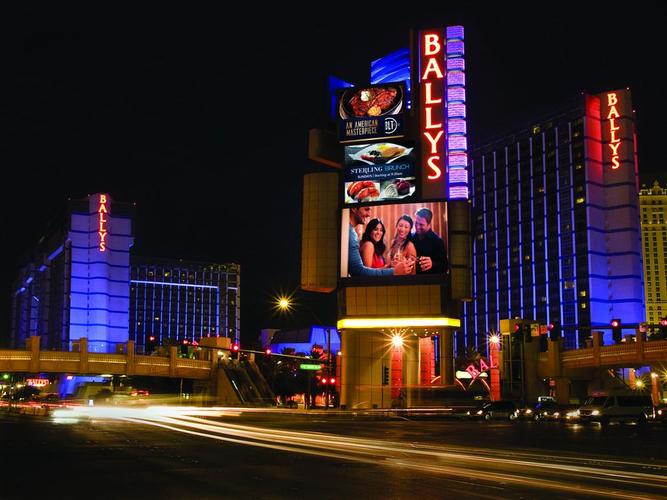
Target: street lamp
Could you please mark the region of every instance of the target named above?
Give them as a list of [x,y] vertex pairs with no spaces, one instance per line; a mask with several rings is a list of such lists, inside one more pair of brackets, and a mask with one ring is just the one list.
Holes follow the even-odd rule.
[[[311,308],[306,306],[306,309],[312,314],[316,321],[324,327],[327,333],[327,374],[329,379],[335,380],[331,371],[332,366],[331,351],[331,328],[325,325]],[[276,297],[275,298],[275,308],[280,312],[285,313],[290,312],[295,308],[295,304],[291,295],[281,295]],[[330,391],[328,385],[325,394],[325,409],[328,410],[330,402]]]

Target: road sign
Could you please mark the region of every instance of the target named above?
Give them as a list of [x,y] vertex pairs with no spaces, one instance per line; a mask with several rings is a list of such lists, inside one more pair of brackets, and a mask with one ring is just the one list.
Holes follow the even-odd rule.
[[323,367],[322,366],[321,364],[301,364],[300,367],[300,369],[305,370],[319,370]]

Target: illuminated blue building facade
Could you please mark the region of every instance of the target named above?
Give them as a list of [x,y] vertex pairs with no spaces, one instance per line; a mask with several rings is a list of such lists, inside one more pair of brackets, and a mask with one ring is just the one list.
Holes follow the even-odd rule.
[[629,91],[621,90],[585,96],[568,111],[539,122],[528,129],[473,150],[470,168],[472,197],[473,271],[473,300],[465,304],[463,332],[457,338],[458,350],[470,345],[485,352],[488,332],[499,331],[501,318],[522,318],[545,324],[552,322],[561,324],[566,348],[574,348],[584,344],[592,330],[602,329],[606,344],[612,343],[609,325],[613,318],[621,319],[623,324],[636,324],[644,320],[644,314],[637,167],[635,151],[634,119]]
[[11,347],[23,347],[27,337],[40,335],[42,349],[74,350],[80,338],[87,338],[89,352],[116,352],[129,340],[134,340],[140,350],[150,337],[155,336],[155,345],[180,342],[184,339],[193,340],[209,334],[238,338],[240,327],[240,267],[235,264],[214,264],[188,263],[181,260],[147,259],[131,255],[133,241],[133,205],[113,201],[109,195],[100,192],[81,200],[70,200],[65,220],[40,241],[28,265],[23,268],[15,285],[13,299]]

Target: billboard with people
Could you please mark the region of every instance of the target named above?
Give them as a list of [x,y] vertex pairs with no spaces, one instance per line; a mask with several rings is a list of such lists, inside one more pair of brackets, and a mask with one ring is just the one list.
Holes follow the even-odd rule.
[[340,278],[366,277],[383,279],[383,277],[421,275],[443,275],[448,273],[448,264],[446,239],[447,231],[447,206],[445,202],[427,202],[403,204],[374,205],[346,208],[342,209],[341,234],[341,247]]

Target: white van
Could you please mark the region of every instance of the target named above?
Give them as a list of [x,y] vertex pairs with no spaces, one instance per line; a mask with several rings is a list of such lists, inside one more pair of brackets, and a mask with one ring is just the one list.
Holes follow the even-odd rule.
[[605,425],[612,421],[616,421],[621,423],[628,422],[635,422],[639,424],[646,423],[648,416],[652,414],[653,403],[651,397],[642,395],[632,394],[621,394],[617,395],[612,395],[594,396],[587,399],[577,412],[580,422],[584,423],[593,421],[598,422],[602,425]]

